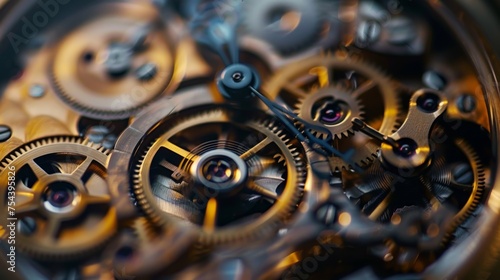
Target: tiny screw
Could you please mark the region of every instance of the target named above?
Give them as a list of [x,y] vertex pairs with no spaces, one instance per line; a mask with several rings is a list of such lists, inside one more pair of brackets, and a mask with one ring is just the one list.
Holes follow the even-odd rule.
[[448,83],[445,77],[439,73],[436,72],[431,70],[432,71],[429,71],[425,72],[422,78],[423,83],[428,87],[437,90],[441,90],[445,89]]
[[156,76],[157,72],[157,67],[155,64],[151,63],[147,63],[139,67],[136,71],[136,76],[139,80],[143,81],[147,81],[150,80]]
[[235,72],[234,74],[233,72],[232,78],[234,82],[240,82],[242,81],[244,77],[242,73],[240,72]]
[[10,127],[5,125],[0,125],[0,143],[9,140],[12,136],[12,131]]
[[371,20],[369,21],[365,21],[361,23],[357,31],[357,42],[361,47],[365,47],[369,45],[370,44],[374,43],[379,39],[381,32],[381,27],[379,23],[375,21]]
[[32,85],[29,90],[29,95],[34,98],[40,98],[44,96],[46,91],[44,86],[37,84],[33,85]]
[[317,220],[325,225],[333,225],[336,219],[336,209],[334,205],[330,204],[325,204],[319,208],[316,212],[316,218]]
[[458,100],[457,101],[457,106],[459,110],[463,113],[469,113],[473,112],[476,108],[476,102],[475,97],[469,94],[465,94],[461,96],[460,96]]

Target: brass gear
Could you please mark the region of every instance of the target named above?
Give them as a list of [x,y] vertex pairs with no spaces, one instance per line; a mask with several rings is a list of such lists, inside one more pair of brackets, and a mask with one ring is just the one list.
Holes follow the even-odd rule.
[[[217,106],[200,110],[169,123],[169,129],[155,140],[135,165],[133,176],[133,195],[138,205],[154,224],[162,226],[171,226],[177,223],[193,223],[199,234],[199,244],[210,245],[240,242],[244,240],[253,240],[276,231],[281,223],[294,211],[300,199],[305,179],[305,172],[304,156],[299,142],[290,139],[289,135],[270,119],[260,120],[233,108]],[[204,173],[213,161],[218,161],[216,168],[227,166],[228,168],[212,172]],[[237,123],[232,121],[235,115],[240,116]],[[162,172],[151,172],[156,168],[163,168]],[[219,211],[220,207],[227,207],[225,211]],[[161,174],[153,178],[154,173]]]
[[[348,137],[354,135],[355,132],[353,128],[352,120],[355,118],[363,119],[364,112],[364,108],[360,101],[349,91],[339,86],[335,86],[318,90],[316,93],[308,95],[307,97],[301,98],[299,102],[296,106],[298,108],[296,111],[299,117],[305,120],[309,123],[320,126],[326,126],[335,138],[341,139],[343,137]],[[331,106],[330,111],[337,114],[329,117],[334,119],[324,121],[320,119],[319,113],[323,110],[329,110],[328,106]],[[323,138],[326,136],[324,132],[318,131],[314,131],[315,135]],[[336,106],[340,111],[334,111]]]
[[[317,101],[325,100],[328,95],[334,100],[340,101],[345,104],[344,114],[346,118],[338,124],[327,126],[334,136],[332,145],[342,152],[345,152],[351,148],[355,150],[351,162],[360,167],[367,167],[376,157],[380,144],[364,135],[353,130],[351,122],[352,118],[361,116],[362,120],[384,134],[392,134],[401,123],[403,113],[396,87],[392,81],[377,69],[355,57],[343,57],[329,54],[315,56],[292,64],[277,72],[264,87],[270,98],[275,99],[280,99],[290,107],[294,107],[299,112],[301,116],[316,124],[326,125],[313,119],[317,109]],[[354,167],[337,157],[332,157],[329,159],[332,170],[350,169]],[[322,96],[316,99],[315,95]]]
[[[36,140],[24,144],[6,156],[0,163],[0,181],[7,182],[15,170],[15,183],[11,188],[5,183],[0,188],[2,194],[0,198],[2,226],[5,230],[9,218],[16,217],[16,243],[22,251],[39,260],[71,261],[85,257],[97,251],[115,232],[117,227],[115,210],[110,205],[110,197],[106,182],[106,165],[110,152],[81,138],[72,136],[55,136]],[[6,194],[13,191],[15,195],[15,207]]]
[[[485,173],[483,165],[475,151],[465,140],[458,138],[440,147],[449,150],[445,151],[437,150],[430,166],[425,172],[415,178],[405,179],[389,172],[385,172],[379,164],[371,166],[361,183],[355,183],[357,176],[350,176],[346,172],[346,194],[359,205],[370,218],[386,222],[390,221],[393,215],[411,209],[418,208],[429,209],[443,203],[454,203],[453,207],[457,210],[446,237],[447,241],[453,232],[472,214],[480,202],[485,188]],[[404,188],[406,190],[398,193],[403,196],[398,197],[395,190]],[[420,197],[414,191],[414,187],[420,187]]]
[[[65,36],[56,46],[51,65],[51,79],[59,97],[73,109],[88,117],[99,119],[125,119],[152,102],[168,88],[174,86],[175,82],[174,73],[174,50],[158,19],[158,12],[152,7],[145,5],[129,3],[101,5],[91,13],[95,16]],[[143,38],[137,34],[142,33]]]

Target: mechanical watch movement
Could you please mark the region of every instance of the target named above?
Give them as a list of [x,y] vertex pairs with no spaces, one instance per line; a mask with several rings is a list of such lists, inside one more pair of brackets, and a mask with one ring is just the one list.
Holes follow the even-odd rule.
[[495,29],[500,23],[499,1],[427,0],[41,0],[0,1],[0,279],[476,279],[497,279],[500,275],[500,184],[498,179],[500,100],[498,81],[500,45]]

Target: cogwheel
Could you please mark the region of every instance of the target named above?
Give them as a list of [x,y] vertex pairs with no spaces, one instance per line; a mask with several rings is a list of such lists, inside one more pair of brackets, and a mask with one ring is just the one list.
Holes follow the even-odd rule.
[[[327,127],[335,138],[340,139],[344,136],[347,137],[354,135],[354,131],[352,121],[355,118],[363,119],[364,113],[364,107],[355,95],[340,86],[323,88],[301,99],[297,105],[297,115],[308,122],[315,125]],[[326,136],[325,132],[314,131],[315,135],[322,138]]]
[[347,196],[357,204],[371,219],[386,222],[390,221],[392,215],[405,209],[420,208],[430,210],[434,205],[445,204],[455,209],[456,213],[449,229],[448,239],[453,231],[476,209],[484,192],[485,184],[485,174],[483,166],[479,158],[472,148],[463,139],[454,139],[451,143],[447,143],[437,146],[432,163],[422,174],[409,178],[404,178],[390,172],[385,172],[379,161],[371,166],[361,180],[362,183],[356,183],[359,178],[346,173],[347,177],[346,190]]
[[302,50],[320,37],[324,25],[325,19],[320,2],[316,0],[254,0],[254,1],[244,1],[244,25],[250,34],[262,39],[270,44],[279,52],[283,54],[288,54]]
[[[266,91],[271,99],[279,98],[290,107],[294,107],[300,117],[316,125],[321,125],[329,129],[334,137],[332,145],[343,153],[351,149],[355,151],[350,161],[360,167],[365,167],[373,161],[380,146],[378,142],[361,133],[357,133],[353,128],[352,123],[353,118],[359,118],[382,133],[391,135],[401,123],[403,111],[396,88],[391,80],[375,68],[356,58],[318,55],[290,65],[276,73],[265,86]],[[337,157],[332,157],[329,159],[332,170],[350,169],[354,167]],[[324,137],[324,133],[317,133],[319,137]]]
[[188,223],[194,225],[199,231],[199,244],[210,245],[240,242],[244,240],[252,240],[274,232],[295,209],[301,195],[305,179],[305,168],[303,147],[271,119],[258,120],[248,116],[256,114],[232,108],[216,107],[191,114],[185,112],[169,123],[169,129],[158,137],[145,151],[142,158],[137,161],[133,175],[133,196],[140,208],[155,225],[170,226],[180,223]]
[[[35,140],[22,145],[6,156],[0,163],[0,181],[5,183],[0,188],[2,195],[0,196],[2,227],[7,229],[8,218],[15,216],[17,220],[16,234],[17,246],[24,252],[39,260],[70,261],[85,257],[97,251],[116,231],[116,216],[114,208],[110,207],[110,197],[106,182],[106,163],[109,155],[108,151],[81,138],[70,136],[55,136]],[[14,213],[7,207],[12,205],[15,201]],[[10,192],[15,192],[15,200],[9,199],[13,197]]]
[[[125,119],[152,102],[168,88],[175,87],[173,46],[162,31],[161,23],[155,22],[150,19],[158,18],[157,11],[152,7],[130,3],[117,3],[103,8],[107,12],[94,11],[98,16],[79,26],[64,37],[56,47],[51,65],[51,79],[58,96],[73,109],[88,117],[96,119]],[[124,11],[133,9],[132,12],[124,14]]]

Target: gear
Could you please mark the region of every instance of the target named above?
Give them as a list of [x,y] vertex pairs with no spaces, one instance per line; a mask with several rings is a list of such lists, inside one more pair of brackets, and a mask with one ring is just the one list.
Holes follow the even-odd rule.
[[[301,99],[296,107],[298,116],[310,123],[320,126],[326,126],[336,138],[340,139],[344,136],[347,137],[354,135],[354,131],[352,121],[355,118],[363,119],[364,112],[364,108],[360,101],[349,91],[338,86],[321,89]],[[316,135],[323,138],[327,135],[317,130]]]
[[248,30],[250,34],[258,37],[269,43],[279,52],[286,54],[302,50],[318,39],[324,26],[325,18],[322,12],[321,4],[319,1],[303,0],[255,0],[253,1],[244,2],[245,26]]
[[[329,55],[325,56],[321,55],[300,61],[281,70],[266,84],[265,88],[270,98],[275,99],[279,98],[289,106],[295,108],[299,116],[311,123],[327,127],[334,136],[332,145],[342,152],[345,152],[351,148],[355,150],[351,162],[361,167],[365,167],[373,161],[379,148],[379,143],[360,133],[355,133],[352,124],[353,118],[359,118],[384,134],[392,134],[401,123],[403,112],[396,89],[390,79],[381,74],[378,70],[355,58],[343,58]],[[329,159],[332,170],[350,169],[352,167],[336,156]],[[318,136],[325,136],[319,132]]]
[[[174,59],[173,48],[163,31],[160,23],[150,21],[158,16],[155,10],[146,6],[122,3],[104,7],[105,13],[101,11],[95,11],[99,16],[75,29],[62,39],[56,49],[51,66],[51,77],[58,96],[73,109],[88,117],[98,119],[124,119],[130,116],[154,100],[167,88],[174,85]],[[124,11],[131,10],[134,12],[124,14]]]
[[[204,245],[228,243],[257,238],[277,230],[277,226],[291,214],[299,201],[305,178],[304,156],[300,144],[291,140],[289,135],[271,120],[261,121],[247,117],[256,114],[222,107],[215,107],[190,115],[184,112],[187,117],[179,117],[169,123],[169,130],[164,133],[147,148],[142,159],[137,162],[133,176],[134,180],[133,195],[139,206],[152,222],[163,227],[181,222],[194,224],[199,230],[199,242]],[[234,118],[238,118],[238,122],[233,122]]]
[[356,202],[362,210],[372,219],[387,222],[393,219],[393,215],[399,215],[412,209],[420,209],[429,210],[437,205],[446,204],[456,211],[448,236],[475,210],[479,203],[485,188],[485,174],[482,163],[472,148],[464,140],[456,139],[451,143],[440,144],[437,148],[431,165],[420,175],[413,177],[405,178],[383,170],[380,163],[372,165],[363,178],[361,184],[355,182],[356,176],[346,174],[346,193],[350,199]]
[[[70,136],[44,138],[26,143],[7,155],[0,163],[0,181],[6,182],[13,177],[13,170],[16,170],[12,187],[5,185],[1,187],[2,194],[0,200],[3,209],[0,213],[3,223],[14,215],[17,219],[17,245],[21,250],[37,259],[48,260],[70,261],[87,256],[97,250],[116,232],[116,217],[114,208],[110,207],[110,198],[106,182],[106,163],[109,155],[108,151],[81,138]],[[15,202],[14,213],[9,210],[13,200]],[[15,190],[15,196],[10,195]],[[1,226],[6,229],[6,223]]]

